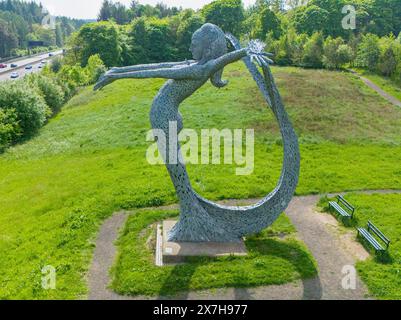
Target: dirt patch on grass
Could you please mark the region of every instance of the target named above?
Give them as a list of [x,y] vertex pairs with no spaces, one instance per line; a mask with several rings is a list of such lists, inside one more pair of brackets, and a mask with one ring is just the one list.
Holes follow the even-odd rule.
[[340,226],[339,223],[334,216],[326,213],[315,212],[316,216],[321,222],[325,224],[330,231],[337,236],[339,243],[343,249],[351,255],[358,261],[363,261],[367,260],[370,256],[369,252],[367,252],[363,245],[356,241],[356,232],[345,228]]

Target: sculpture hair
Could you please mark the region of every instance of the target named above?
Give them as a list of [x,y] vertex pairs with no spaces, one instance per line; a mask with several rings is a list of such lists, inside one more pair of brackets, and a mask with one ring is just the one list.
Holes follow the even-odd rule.
[[[203,53],[202,60],[207,61],[218,58],[222,56],[227,53],[227,44],[226,37],[223,31],[219,27],[215,25],[210,23],[206,23],[198,30],[194,33],[194,37],[200,36],[203,43],[205,49]],[[217,88],[221,88],[227,85],[228,81],[222,81],[223,69],[213,74],[210,79],[212,84]]]

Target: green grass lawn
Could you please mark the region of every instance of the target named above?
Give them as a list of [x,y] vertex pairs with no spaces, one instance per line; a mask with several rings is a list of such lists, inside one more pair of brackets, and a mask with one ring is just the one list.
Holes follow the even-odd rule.
[[[177,216],[179,212],[147,211],[142,211],[131,216],[118,242],[119,248],[119,256],[113,271],[114,278],[112,287],[116,292],[126,295],[168,296],[188,291],[228,287],[240,288],[274,284],[283,284],[299,279],[311,278],[317,274],[316,263],[304,245],[293,237],[295,230],[285,215],[281,216],[271,228],[258,235],[248,238],[246,242],[248,257],[236,257],[232,256],[215,258],[201,257],[188,258],[186,263],[174,266],[156,267],[154,263],[154,240],[156,232],[154,223]],[[277,235],[286,236],[285,240],[280,239]]]
[[392,79],[381,76],[363,69],[358,69],[354,68],[357,72],[370,80],[381,88],[386,92],[393,96],[399,100],[401,101],[401,86],[396,84]]
[[[86,274],[93,251],[93,242],[102,221],[116,210],[146,207],[177,202],[173,187],[166,170],[163,166],[150,166],[144,157],[149,143],[144,140],[150,125],[148,116],[152,99],[162,84],[162,80],[128,80],[115,83],[101,92],[92,92],[91,88],[84,89],[63,108],[62,112],[45,126],[37,137],[26,143],[12,148],[0,158],[0,298],[71,299],[85,297],[87,293]],[[289,112],[301,140],[302,170],[298,194],[304,194],[364,189],[401,189],[401,110],[392,107],[354,77],[345,73],[287,68],[273,68]],[[242,64],[238,63],[228,68],[225,74],[231,84],[220,91],[208,84],[181,106],[186,128],[256,128],[255,171],[251,176],[235,176],[235,166],[189,166],[189,172],[195,189],[204,196],[214,199],[261,197],[273,189],[280,174],[282,150],[278,129],[266,107],[254,83]],[[40,269],[48,264],[57,268],[57,290],[49,291],[42,290]]]
[[372,258],[363,262],[358,262],[357,269],[361,277],[368,287],[371,293],[376,297],[380,299],[401,299],[401,203],[401,194],[389,194],[383,195],[377,194],[371,195],[351,194],[344,197],[356,207],[356,223],[358,227],[367,227],[367,222],[372,221],[391,241],[389,252],[390,259],[386,262],[381,262],[380,259],[372,254]]

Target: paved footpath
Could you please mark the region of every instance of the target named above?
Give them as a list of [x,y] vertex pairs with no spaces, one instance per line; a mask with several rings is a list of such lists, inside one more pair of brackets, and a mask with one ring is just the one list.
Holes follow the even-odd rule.
[[375,91],[384,98],[396,106],[401,107],[401,101],[399,100],[395,97],[386,92],[377,85],[370,80],[365,77],[364,77],[355,71],[353,70],[348,70],[352,73],[357,76],[368,86]]
[[[347,266],[354,266],[357,261],[369,258],[369,254],[355,239],[355,232],[351,230],[345,230],[339,227],[337,220],[329,214],[316,212],[315,207],[321,196],[294,197],[286,212],[297,230],[297,238],[305,243],[318,263],[319,274],[316,278],[299,281],[283,285],[261,287],[249,289],[222,289],[191,292],[178,296],[173,297],[174,299],[231,300],[289,300],[356,300],[369,299],[367,289],[358,276],[356,290],[346,290],[342,289],[343,268]],[[126,212],[118,212],[105,221],[99,233],[93,260],[88,276],[90,300],[127,300],[150,299],[149,297],[126,297],[118,295],[107,288],[110,282],[109,271],[115,260],[117,250],[114,244],[130,213]],[[224,203],[230,205],[244,205],[253,203],[257,200],[232,200]],[[366,191],[365,194],[378,193],[384,194],[401,193],[401,191],[383,190],[376,191]],[[159,210],[176,208],[176,206],[167,206],[169,207],[153,208]],[[164,297],[153,297],[152,299],[168,299]]]

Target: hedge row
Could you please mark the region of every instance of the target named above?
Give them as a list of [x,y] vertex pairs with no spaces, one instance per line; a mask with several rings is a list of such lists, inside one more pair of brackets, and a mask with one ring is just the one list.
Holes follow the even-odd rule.
[[98,56],[93,56],[85,68],[74,66],[63,65],[60,61],[56,60],[54,64],[61,64],[59,71],[54,73],[55,66],[51,65],[38,74],[31,74],[20,80],[14,81],[6,81],[0,84],[0,152],[2,152],[11,145],[24,141],[35,135],[38,131],[47,121],[51,117],[59,112],[61,108],[75,93],[78,86],[94,83],[105,69],[104,65]]

